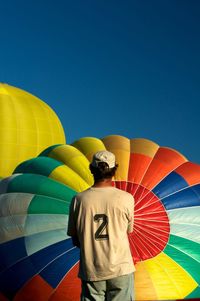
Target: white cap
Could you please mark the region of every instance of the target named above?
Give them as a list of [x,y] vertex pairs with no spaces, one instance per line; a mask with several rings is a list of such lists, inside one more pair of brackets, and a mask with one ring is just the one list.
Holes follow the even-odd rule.
[[91,163],[92,166],[97,167],[100,162],[104,162],[108,164],[109,168],[111,168],[115,167],[116,164],[115,159],[115,155],[112,153],[106,150],[102,150],[104,151],[100,151],[94,154],[93,159]]

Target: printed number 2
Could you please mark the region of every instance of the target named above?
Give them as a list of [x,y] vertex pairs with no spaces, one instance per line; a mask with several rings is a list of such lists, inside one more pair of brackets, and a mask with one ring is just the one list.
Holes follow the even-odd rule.
[[108,217],[104,214],[96,214],[94,217],[94,221],[97,222],[102,221],[102,222],[95,233],[95,239],[98,240],[107,240],[109,239],[109,235],[107,234],[102,234],[102,233],[106,228],[108,224]]

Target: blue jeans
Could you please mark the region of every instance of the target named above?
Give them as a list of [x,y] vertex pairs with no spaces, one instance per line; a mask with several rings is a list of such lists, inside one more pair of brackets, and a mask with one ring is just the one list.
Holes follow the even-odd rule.
[[134,288],[133,273],[130,274],[126,275],[125,275],[110,279],[106,280],[98,281],[86,281],[82,280],[82,291],[80,300],[83,301],[131,301],[135,300],[134,297]]

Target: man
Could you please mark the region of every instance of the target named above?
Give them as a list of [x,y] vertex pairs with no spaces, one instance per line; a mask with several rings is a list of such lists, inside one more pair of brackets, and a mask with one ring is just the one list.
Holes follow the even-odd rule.
[[97,301],[133,301],[133,273],[135,270],[129,246],[127,233],[133,232],[134,199],[132,195],[124,191],[118,189],[112,186],[112,180],[118,166],[115,161],[115,155],[107,151],[98,151],[93,157],[90,167],[91,172],[94,178],[94,185],[88,189],[76,195],[71,202],[68,229],[68,235],[72,237],[74,244],[80,248],[80,261],[79,276],[82,281],[82,286],[81,301],[88,301],[92,300]]

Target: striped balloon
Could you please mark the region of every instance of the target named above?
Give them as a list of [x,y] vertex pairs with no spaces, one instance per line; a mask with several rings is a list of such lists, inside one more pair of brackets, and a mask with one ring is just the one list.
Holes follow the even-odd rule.
[[190,162],[178,152],[170,148],[162,147],[147,139],[130,139],[121,136],[113,135],[100,139],[89,137],[84,137],[70,145],[55,145],[48,148],[37,157],[21,163],[16,169],[11,177],[2,179],[0,183],[1,233],[0,237],[1,241],[0,250],[1,265],[0,286],[1,291],[0,300],[31,301],[67,301],[78,301],[80,294],[80,281],[77,277],[79,254],[79,249],[75,248],[66,233],[68,221],[68,212],[71,199],[76,193],[85,190],[93,184],[93,179],[89,170],[89,162],[96,151],[106,149],[114,153],[119,167],[113,181],[113,185],[132,194],[135,200],[135,218],[134,231],[129,235],[130,247],[136,267],[135,280],[136,300],[179,300],[190,299],[199,300],[200,294],[200,166]]

